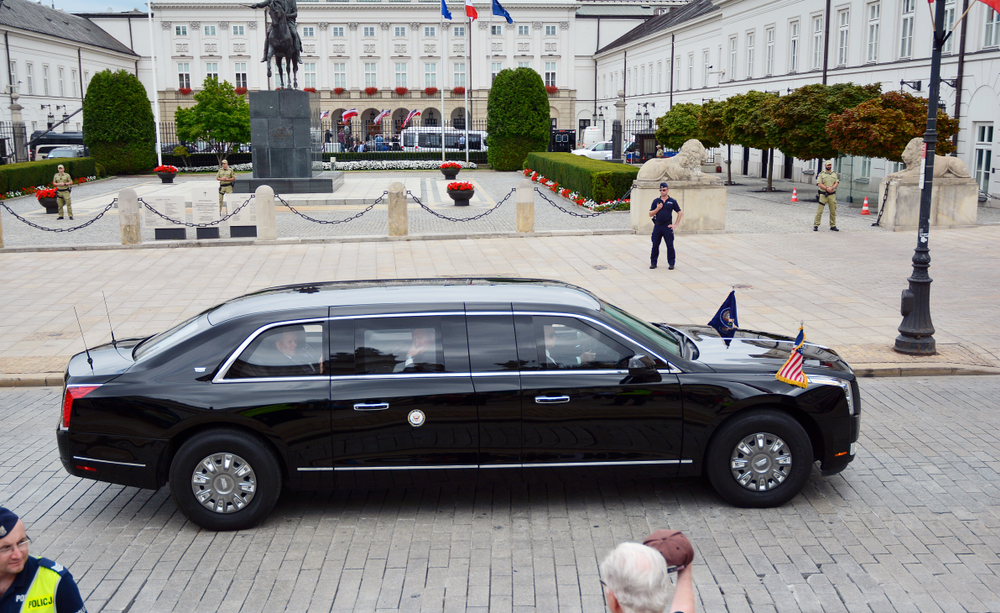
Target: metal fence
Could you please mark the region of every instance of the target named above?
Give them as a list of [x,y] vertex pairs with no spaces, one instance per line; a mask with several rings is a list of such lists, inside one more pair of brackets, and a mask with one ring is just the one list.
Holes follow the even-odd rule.
[[4,164],[28,161],[28,155],[27,142],[28,142],[26,126],[23,122],[14,123],[12,122],[0,122],[0,164]]

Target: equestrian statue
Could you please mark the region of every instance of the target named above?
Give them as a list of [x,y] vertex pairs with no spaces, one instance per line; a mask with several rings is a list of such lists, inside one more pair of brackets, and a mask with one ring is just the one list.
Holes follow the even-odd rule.
[[[287,88],[286,73],[292,82],[292,88],[297,89],[297,74],[298,66],[301,62],[302,45],[297,29],[296,21],[297,17],[297,7],[296,0],[261,0],[263,1],[249,6],[249,8],[268,8],[271,22],[265,40],[263,63],[267,63],[267,76],[272,77],[271,60],[273,56],[279,75],[279,89]],[[284,71],[282,65],[282,59],[285,63]]]

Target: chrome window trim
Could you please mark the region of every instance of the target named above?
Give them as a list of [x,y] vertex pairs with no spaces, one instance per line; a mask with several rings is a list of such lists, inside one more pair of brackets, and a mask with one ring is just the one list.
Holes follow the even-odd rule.
[[[329,379],[331,375],[323,375],[300,377],[269,377],[253,378],[225,379],[225,376],[232,365],[247,346],[251,343],[262,333],[273,328],[288,325],[315,323],[323,323],[329,321],[328,317],[290,320],[275,322],[261,326],[248,336],[227,359],[223,364],[216,376],[212,379],[212,383],[228,383],[258,381],[288,381],[304,379],[308,380],[317,379]],[[324,346],[327,340],[324,339]]]
[[399,470],[454,470],[487,469],[534,468],[554,468],[608,466],[643,466],[666,465],[682,465],[693,464],[693,459],[672,459],[666,460],[586,462],[519,463],[497,464],[440,465],[442,466],[429,465],[373,466],[354,467],[350,466],[327,468],[298,468],[299,471],[312,471],[355,472]]
[[474,463],[469,465],[448,465],[440,466],[428,465],[396,466],[348,467],[350,466],[340,467],[334,467],[334,472],[380,471],[393,470],[437,470],[446,469],[450,470],[461,469],[476,469],[480,466]]
[[339,321],[345,320],[366,319],[393,318],[449,316],[466,315],[463,309],[458,311],[436,312],[438,311],[428,312],[398,313],[364,314],[358,315],[338,315],[330,316],[328,319],[332,321],[336,320]]
[[114,461],[92,458],[81,456],[77,456],[73,455],[74,460],[107,464],[140,468],[145,468],[147,464]]

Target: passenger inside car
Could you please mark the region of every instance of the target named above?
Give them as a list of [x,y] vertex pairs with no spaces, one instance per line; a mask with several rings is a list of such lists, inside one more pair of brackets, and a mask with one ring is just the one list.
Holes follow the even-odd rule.
[[[293,325],[279,327],[266,332],[252,342],[230,369],[227,378],[250,378],[304,376],[323,374],[323,363],[308,342],[305,325]],[[322,344],[322,325],[312,325],[319,334],[317,343]]]
[[394,372],[417,372],[436,371],[441,369],[436,340],[436,334],[433,327],[414,328],[411,334],[412,342],[402,361],[394,367]]

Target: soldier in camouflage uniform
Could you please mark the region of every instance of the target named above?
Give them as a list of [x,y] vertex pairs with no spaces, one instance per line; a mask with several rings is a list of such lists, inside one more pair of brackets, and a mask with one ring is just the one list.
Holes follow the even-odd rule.
[[53,184],[57,191],[56,199],[58,207],[58,215],[57,219],[64,219],[64,205],[69,219],[73,220],[73,214],[71,204],[71,187],[73,184],[73,178],[65,171],[64,167],[61,163],[57,168],[58,172],[53,176]]
[[839,184],[839,177],[837,173],[832,170],[832,161],[827,161],[825,165],[825,170],[820,173],[817,178],[817,185],[819,189],[819,203],[814,222],[814,231],[818,231],[818,227],[821,221],[824,206],[829,206],[829,219],[831,231],[839,231],[836,225],[836,189]]
[[228,160],[223,160],[220,168],[217,174],[217,179],[219,182],[219,211],[221,215],[224,208],[224,196],[228,193],[233,193],[233,185],[235,181],[235,174],[233,170],[228,167]]

